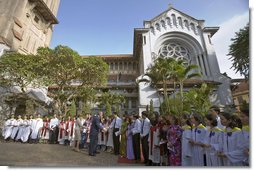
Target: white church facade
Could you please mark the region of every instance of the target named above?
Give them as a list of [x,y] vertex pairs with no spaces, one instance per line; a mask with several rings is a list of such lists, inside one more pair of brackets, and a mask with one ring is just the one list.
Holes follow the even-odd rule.
[[[159,56],[184,59],[190,64],[195,64],[200,67],[202,74],[201,80],[220,83],[211,100],[213,104],[222,105],[229,105],[233,103],[232,100],[230,88],[230,79],[221,74],[220,71],[216,55],[213,45],[210,38],[218,31],[219,27],[205,27],[205,20],[198,20],[179,11],[170,6],[167,10],[149,21],[144,21],[144,29],[135,29],[134,33],[135,39],[142,38],[142,45],[135,45],[135,48],[134,52],[138,52],[139,56],[133,56],[139,58],[140,64],[140,74],[144,74],[149,65],[153,62],[156,57]],[[139,83],[139,102],[140,104],[139,111],[144,110],[146,105],[148,105],[151,99],[155,102],[155,107],[159,107],[159,102],[156,90],[144,83]]]
[[[205,27],[205,21],[196,19],[170,6],[168,9],[152,19],[148,21],[144,21],[144,28],[140,28],[134,29],[134,44],[133,55],[108,55],[102,56],[110,66],[110,71],[108,84],[108,88],[113,92],[121,93],[126,97],[132,96],[131,102],[126,102],[133,105],[133,98],[137,100],[135,106],[139,113],[145,110],[151,99],[153,100],[155,110],[159,110],[160,100],[162,100],[162,96],[158,94],[158,91],[148,84],[144,82],[139,82],[137,85],[135,78],[139,79],[145,74],[148,67],[153,64],[155,59],[159,56],[167,58],[176,58],[184,59],[189,64],[195,64],[199,66],[201,71],[202,77],[196,80],[200,85],[203,82],[213,83],[218,85],[211,98],[210,99],[213,104],[225,106],[233,104],[230,87],[230,79],[220,73],[220,71],[216,55],[213,45],[210,38],[218,31],[219,27]],[[129,79],[123,80],[119,80],[118,76],[120,72],[122,78],[125,76]],[[134,91],[131,91],[126,94],[126,89],[132,87]],[[120,62],[127,59],[128,58],[130,62]]]

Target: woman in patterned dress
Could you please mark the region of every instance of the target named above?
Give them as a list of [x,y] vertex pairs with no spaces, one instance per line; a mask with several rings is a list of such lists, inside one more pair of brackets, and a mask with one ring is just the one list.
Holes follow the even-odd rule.
[[168,144],[167,142],[169,153],[169,162],[170,166],[180,166],[181,164],[181,142],[182,130],[180,125],[179,124],[177,117],[171,115],[170,117],[169,115],[170,126],[167,132],[167,136]]

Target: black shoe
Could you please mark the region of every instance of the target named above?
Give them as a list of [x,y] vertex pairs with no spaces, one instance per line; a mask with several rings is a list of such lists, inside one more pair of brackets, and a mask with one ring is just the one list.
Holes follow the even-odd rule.
[[89,154],[89,156],[96,156],[93,154]]
[[96,154],[100,154],[101,153],[97,151]]

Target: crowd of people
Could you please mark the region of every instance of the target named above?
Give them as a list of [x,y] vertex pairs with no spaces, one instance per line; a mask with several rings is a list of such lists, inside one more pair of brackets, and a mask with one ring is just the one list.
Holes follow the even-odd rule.
[[143,163],[148,166],[231,166],[249,166],[249,110],[242,110],[238,115],[221,112],[218,107],[213,106],[207,115],[195,114],[184,114],[179,117],[171,114],[165,115],[161,115],[157,112],[151,115],[144,111],[142,112],[141,117],[137,114],[125,115],[121,117],[115,112],[110,116],[106,116],[101,112],[94,114],[78,115],[72,119],[71,117],[58,119],[56,115],[50,119],[45,115],[44,121],[39,114],[35,120],[31,115],[29,119],[26,115],[22,120],[20,114],[16,120],[13,116],[6,121],[2,132],[3,136],[6,141],[10,140],[23,142],[36,143],[39,141],[46,143],[68,145],[72,146],[74,150],[78,152],[82,149],[88,149],[89,156],[95,156],[99,153],[99,149],[110,152],[115,155],[129,160],[133,160],[137,163]]

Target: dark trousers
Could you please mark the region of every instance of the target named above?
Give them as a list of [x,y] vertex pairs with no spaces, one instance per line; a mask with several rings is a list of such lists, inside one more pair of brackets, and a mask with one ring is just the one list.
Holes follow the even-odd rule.
[[90,138],[89,149],[89,154],[92,155],[96,155],[96,150],[98,143],[98,134],[90,134]]
[[58,140],[59,128],[60,127],[56,126],[55,137],[55,144],[58,144]]
[[133,135],[133,148],[135,159],[136,160],[140,160],[141,159],[140,156],[140,133],[137,133]]
[[114,153],[115,155],[119,155],[120,153],[120,136],[119,135],[117,136],[116,137],[115,132],[119,131],[119,128],[114,128],[113,131],[113,139]]
[[81,149],[84,148],[84,147],[86,143],[87,136],[85,132],[84,134],[82,131],[81,136],[80,147]]
[[56,142],[57,134],[56,130],[57,132],[57,128],[56,127],[52,130],[50,130],[49,134],[49,138],[50,144],[55,144]]
[[148,133],[147,135],[141,138],[142,147],[142,151],[144,159],[144,162],[147,163],[148,163],[149,159],[149,150],[148,137]]

